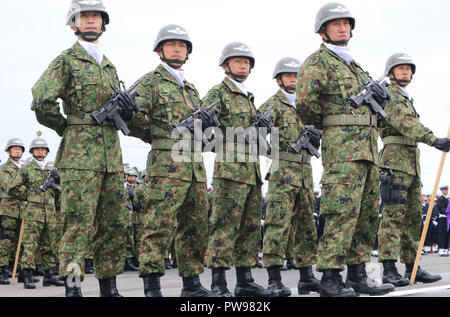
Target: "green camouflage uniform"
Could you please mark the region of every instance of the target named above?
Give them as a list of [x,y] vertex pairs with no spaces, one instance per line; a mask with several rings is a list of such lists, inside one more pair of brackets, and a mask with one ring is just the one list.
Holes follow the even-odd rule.
[[[65,216],[65,230],[60,246],[60,278],[64,279],[68,274],[65,268],[71,263],[79,264],[84,278],[84,258],[92,246],[94,252],[95,275],[99,279],[110,278],[122,273],[124,268],[123,250],[125,231],[124,224],[120,222],[119,216],[123,205],[123,170],[122,157],[118,133],[114,127],[94,125],[89,117],[90,113],[99,109],[108,102],[113,92],[119,88],[119,81],[114,65],[104,56],[101,66],[76,42],[73,47],[65,51],[54,60],[32,89],[34,99],[32,109],[40,123],[56,131],[62,138],[55,162],[60,174],[62,191],[61,200],[61,209]],[[67,116],[67,120],[62,116],[57,99],[63,99],[63,110]]]
[[144,212],[148,205],[148,196],[149,196],[147,183],[143,183],[138,185],[135,191],[135,195],[132,200],[133,212],[133,231],[134,245],[134,249],[136,253],[136,258],[139,258],[139,250],[140,250],[143,231],[143,220]]
[[319,245],[317,270],[321,271],[328,269],[344,270],[344,264],[353,265],[370,262],[370,255],[376,236],[380,195],[379,184],[376,116],[374,119],[369,107],[365,105],[355,110],[343,100],[357,94],[362,90],[364,81],[370,81],[369,77],[358,64],[353,61],[349,64],[332,52],[323,43],[321,48],[305,60],[298,75],[297,88],[297,105],[303,123],[323,130],[322,159],[324,170],[321,182],[322,188],[321,212],[325,218],[325,229]]
[[135,258],[135,252],[133,238],[133,213],[134,215],[133,209],[132,198],[125,199],[127,198],[127,193],[135,186],[128,183],[125,183],[123,194],[124,199],[125,203],[123,210],[122,216],[127,228],[126,241],[126,245],[125,258]]
[[194,162],[194,152],[187,156],[187,162],[178,162],[172,159],[172,147],[176,140],[171,139],[172,135],[171,126],[187,117],[195,107],[201,107],[201,102],[198,93],[194,86],[186,81],[183,88],[163,66],[159,65],[156,70],[145,75],[136,90],[143,96],[136,99],[143,109],[141,113],[132,119],[131,124],[132,135],[140,138],[144,141],[152,144],[152,149],[148,155],[146,175],[148,205],[143,216],[143,231],[139,256],[139,269],[142,275],[154,273],[165,274],[164,258],[174,237],[176,242],[176,253],[179,266],[179,276],[184,277],[192,277],[200,274],[204,271],[203,260],[207,238],[207,217],[206,172],[203,161]]
[[385,110],[388,116],[386,121],[382,121],[380,125],[380,133],[385,144],[383,149],[380,153],[380,166],[384,174],[390,169],[394,172],[393,182],[401,193],[396,200],[384,204],[378,235],[379,251],[379,261],[396,260],[400,253],[400,260],[404,263],[414,263],[420,239],[421,221],[421,189],[422,185],[420,179],[420,153],[416,142],[422,142],[431,146],[437,139],[432,132],[421,124],[413,103],[396,85],[392,85],[388,88],[392,95],[391,101],[386,105]]
[[[283,91],[279,90],[276,94],[263,104],[259,110],[264,113],[273,105],[272,111],[274,126],[279,128],[279,139],[280,157],[278,170],[273,173],[269,173],[266,178],[269,182],[269,191],[266,199],[267,203],[266,218],[264,224],[265,229],[263,246],[264,262],[264,267],[283,266],[285,254],[289,258],[296,258],[298,267],[308,267],[316,264],[317,244],[317,232],[314,222],[314,191],[312,175],[311,154],[305,149],[298,155],[287,153],[288,148],[299,140],[304,127],[297,112],[284,95]],[[289,247],[296,249],[290,251]]]
[[21,173],[14,181],[10,193],[18,198],[23,197],[27,201],[22,215],[24,219],[23,242],[22,240],[23,251],[20,258],[20,267],[23,269],[35,269],[37,264],[41,265],[43,270],[53,269],[56,265],[58,255],[57,251],[59,242],[58,237],[58,228],[59,230],[55,201],[57,194],[55,189],[49,187],[45,193],[41,192],[40,187],[44,184],[47,174],[51,169],[48,167],[41,169],[34,159],[22,166]]
[[[259,167],[259,159],[255,162],[249,162],[249,157],[245,154],[245,162],[241,159],[237,159],[238,155],[243,157],[242,152],[238,154],[235,148],[234,162],[228,162],[224,153],[222,162],[216,158],[214,174],[214,200],[210,222],[210,235],[208,243],[208,267],[229,269],[231,265],[238,267],[250,267],[255,265],[260,243],[261,209],[261,177]],[[213,104],[220,96],[220,102],[216,106],[220,112],[218,117],[225,141],[227,127],[241,127],[246,130],[251,124],[253,119],[258,113],[254,104],[254,97],[250,92],[247,97],[226,77],[221,84],[217,85],[210,90],[203,100],[204,105]]]
[[3,194],[0,206],[1,229],[0,244],[0,266],[7,266],[9,262],[15,260],[15,256],[21,223],[21,211],[23,203],[23,200],[17,198],[9,194],[10,189],[12,188],[13,182],[20,174],[20,169],[10,158],[9,160],[0,167],[0,178],[2,185]]

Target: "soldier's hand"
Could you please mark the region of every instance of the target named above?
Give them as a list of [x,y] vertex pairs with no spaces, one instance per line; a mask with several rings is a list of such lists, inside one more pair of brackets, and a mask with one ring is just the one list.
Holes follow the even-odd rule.
[[131,96],[125,91],[117,91],[118,95],[119,105],[121,107],[122,113],[121,111],[121,116],[124,121],[130,121],[133,115],[133,106],[134,102]]
[[305,129],[306,133],[309,138],[310,142],[314,147],[319,148],[320,146],[320,141],[322,136],[322,132],[314,127],[315,126],[306,126]]
[[378,104],[384,109],[385,103],[391,99],[391,95],[385,86],[381,85],[378,82],[374,81],[371,84],[373,95],[373,97]]
[[213,125],[213,120],[211,115],[208,111],[203,108],[199,108],[197,111],[198,120],[199,118],[202,122],[202,126],[203,130]]
[[450,139],[448,138],[439,138],[441,139],[437,139],[432,145],[434,147],[439,150],[446,152],[449,152],[450,150]]

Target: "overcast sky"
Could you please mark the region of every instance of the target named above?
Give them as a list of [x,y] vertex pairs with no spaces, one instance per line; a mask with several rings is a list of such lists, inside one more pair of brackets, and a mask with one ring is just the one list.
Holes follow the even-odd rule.
[[[209,89],[220,82],[224,75],[217,63],[224,46],[233,41],[240,41],[249,45],[256,59],[256,66],[246,83],[249,90],[255,94],[257,108],[277,91],[278,87],[271,77],[275,65],[280,58],[291,55],[303,61],[321,45],[321,39],[314,32],[314,23],[317,12],[321,6],[330,1],[258,0],[238,0],[218,1],[214,0],[162,1],[134,0],[103,0],[111,17],[111,22],[101,40],[105,53],[118,69],[119,77],[129,86],[138,78],[157,67],[160,61],[152,49],[156,35],[162,26],[173,23],[182,25],[189,33],[194,45],[194,51],[185,67],[186,79],[195,85],[202,98]],[[421,116],[421,122],[428,127],[439,137],[444,137],[448,132],[450,113],[450,42],[450,2],[446,0],[431,0],[426,2],[418,0],[372,1],[348,0],[342,2],[351,10],[356,19],[356,29],[349,45],[355,60],[376,79],[383,73],[387,58],[394,53],[401,52],[408,53],[415,60],[418,69],[412,84],[407,88],[415,100],[416,109]],[[40,129],[51,146],[50,160],[54,160],[60,139],[54,131],[39,125],[30,107],[32,99],[31,88],[55,57],[62,51],[72,46],[76,39],[73,33],[65,23],[70,0],[7,1],[0,12],[0,29],[2,41],[0,89],[1,103],[0,128],[0,144],[3,148],[9,138],[20,137],[27,147]],[[442,153],[425,145],[420,145],[424,193],[432,193]],[[121,135],[124,162],[143,170],[150,147],[139,140]],[[318,190],[322,169],[320,160],[313,159],[314,184]],[[447,157],[440,184],[450,184],[450,164]],[[206,155],[209,180],[212,172],[212,155]],[[7,156],[3,150],[0,154],[1,161],[6,162]]]

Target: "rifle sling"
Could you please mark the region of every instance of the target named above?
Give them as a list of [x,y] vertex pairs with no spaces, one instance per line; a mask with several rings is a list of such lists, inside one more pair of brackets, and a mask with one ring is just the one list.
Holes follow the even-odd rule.
[[359,115],[345,114],[340,115],[328,115],[323,118],[323,127],[340,126],[366,126],[377,127],[377,115],[365,115],[357,114]]

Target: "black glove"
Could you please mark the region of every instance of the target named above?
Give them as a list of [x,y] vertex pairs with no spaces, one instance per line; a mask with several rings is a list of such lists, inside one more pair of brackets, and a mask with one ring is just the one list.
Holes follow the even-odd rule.
[[264,128],[271,129],[271,128],[273,125],[272,121],[268,119],[262,115],[257,115],[255,121],[253,122],[258,122],[258,127],[260,128]]
[[439,150],[446,152],[449,152],[450,150],[450,139],[448,138],[438,138],[432,145],[432,146]]
[[204,130],[212,126],[213,124],[213,120],[212,116],[208,111],[203,108],[198,108],[196,111],[197,115],[196,116],[196,120],[197,118],[200,119],[202,122],[202,126],[203,130]]
[[130,199],[134,199],[135,195],[133,190],[131,189],[130,189],[127,194],[127,197]]
[[371,85],[373,94],[373,97],[378,104],[384,109],[386,102],[390,100],[391,96],[389,92],[385,86],[381,85],[377,82],[376,81],[372,81]]
[[50,171],[51,175],[54,180],[55,184],[60,184],[60,176],[57,170],[58,169],[54,169]]
[[133,107],[134,101],[129,94],[125,91],[119,91],[117,92],[118,96],[119,105],[121,109],[122,110],[120,115],[123,120],[126,121],[132,120],[131,119],[133,115]]
[[306,126],[305,128],[306,134],[309,138],[310,142],[314,147],[319,148],[320,146],[320,141],[322,136],[322,132],[314,127],[315,126]]

